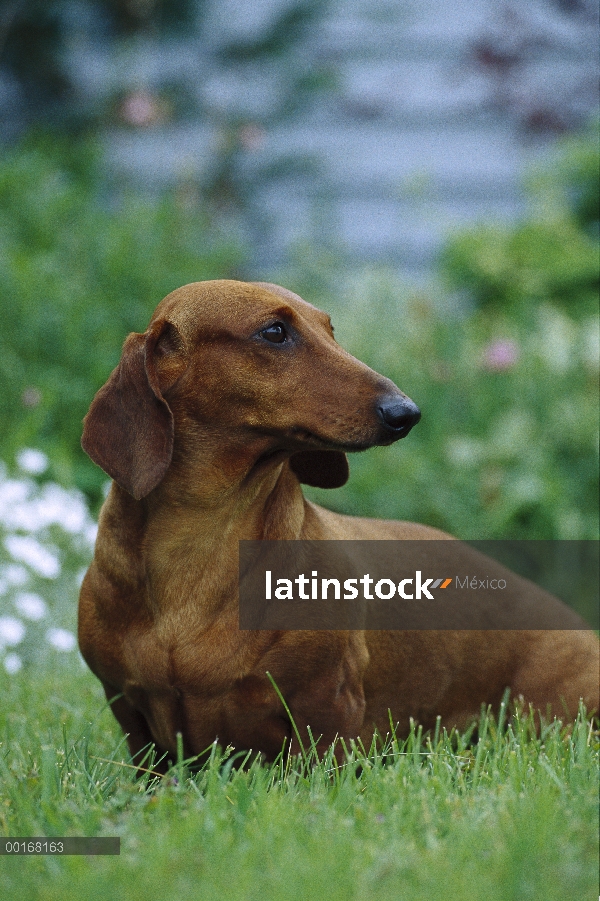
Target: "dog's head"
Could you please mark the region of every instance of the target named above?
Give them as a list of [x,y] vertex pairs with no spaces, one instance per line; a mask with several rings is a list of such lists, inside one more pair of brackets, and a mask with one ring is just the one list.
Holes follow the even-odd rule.
[[125,341],[121,361],[94,399],[85,420],[82,446],[91,458],[137,500],[146,496],[162,481],[174,459],[200,455],[215,467],[246,469],[248,474],[289,457],[291,466],[302,482],[321,487],[340,487],[349,477],[345,453],[393,442],[405,436],[421,417],[417,406],[391,382],[351,356],[335,342],[329,317],[291,292],[272,284],[223,281],[198,282],[176,290],[159,304],[145,334],[131,334]]

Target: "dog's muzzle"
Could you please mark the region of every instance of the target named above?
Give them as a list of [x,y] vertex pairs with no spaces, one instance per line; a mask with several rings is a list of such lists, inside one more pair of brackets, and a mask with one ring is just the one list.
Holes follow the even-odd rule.
[[394,397],[382,400],[378,408],[378,415],[385,429],[398,438],[401,438],[408,434],[413,427],[418,423],[421,417],[421,411],[410,398],[394,396]]

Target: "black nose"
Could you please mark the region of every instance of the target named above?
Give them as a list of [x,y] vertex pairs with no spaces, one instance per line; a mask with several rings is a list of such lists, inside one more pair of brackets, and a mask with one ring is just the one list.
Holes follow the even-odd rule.
[[408,434],[412,427],[418,423],[421,417],[421,412],[414,402],[406,397],[399,398],[396,396],[383,400],[380,404],[378,411],[380,417],[386,429],[399,437],[403,437]]

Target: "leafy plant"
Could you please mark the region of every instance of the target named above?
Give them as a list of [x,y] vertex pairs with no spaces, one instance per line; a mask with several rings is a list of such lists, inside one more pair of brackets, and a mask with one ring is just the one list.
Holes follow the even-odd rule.
[[442,256],[442,270],[451,287],[468,293],[477,307],[516,308],[521,304],[530,305],[549,300],[559,304],[572,315],[590,314],[596,310],[599,279],[598,198],[600,173],[597,135],[591,133],[565,141],[551,170],[545,170],[529,183],[531,210],[528,216],[517,225],[485,224],[461,232],[450,238]]

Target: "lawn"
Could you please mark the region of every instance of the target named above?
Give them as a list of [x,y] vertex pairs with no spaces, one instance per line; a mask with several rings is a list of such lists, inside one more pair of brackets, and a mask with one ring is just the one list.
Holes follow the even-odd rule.
[[0,718],[2,798],[0,802],[0,830],[3,835],[86,835],[121,836],[121,856],[0,858],[0,893],[7,899],[107,899],[112,897],[249,901],[384,899],[432,899],[580,901],[596,897],[598,856],[597,801],[598,735],[582,717],[569,736],[552,724],[536,738],[525,718],[510,718],[502,729],[485,715],[479,725],[479,741],[471,746],[467,736],[440,734],[424,737],[416,730],[405,743],[387,737],[385,758],[373,749],[349,749],[345,764],[336,766],[330,756],[321,761],[283,758],[270,767],[249,758],[243,768],[233,767],[234,757],[217,747],[203,770],[191,775],[182,760],[164,779],[135,779],[117,727],[94,680],[75,655],[61,655],[31,673],[0,676],[4,704]]

